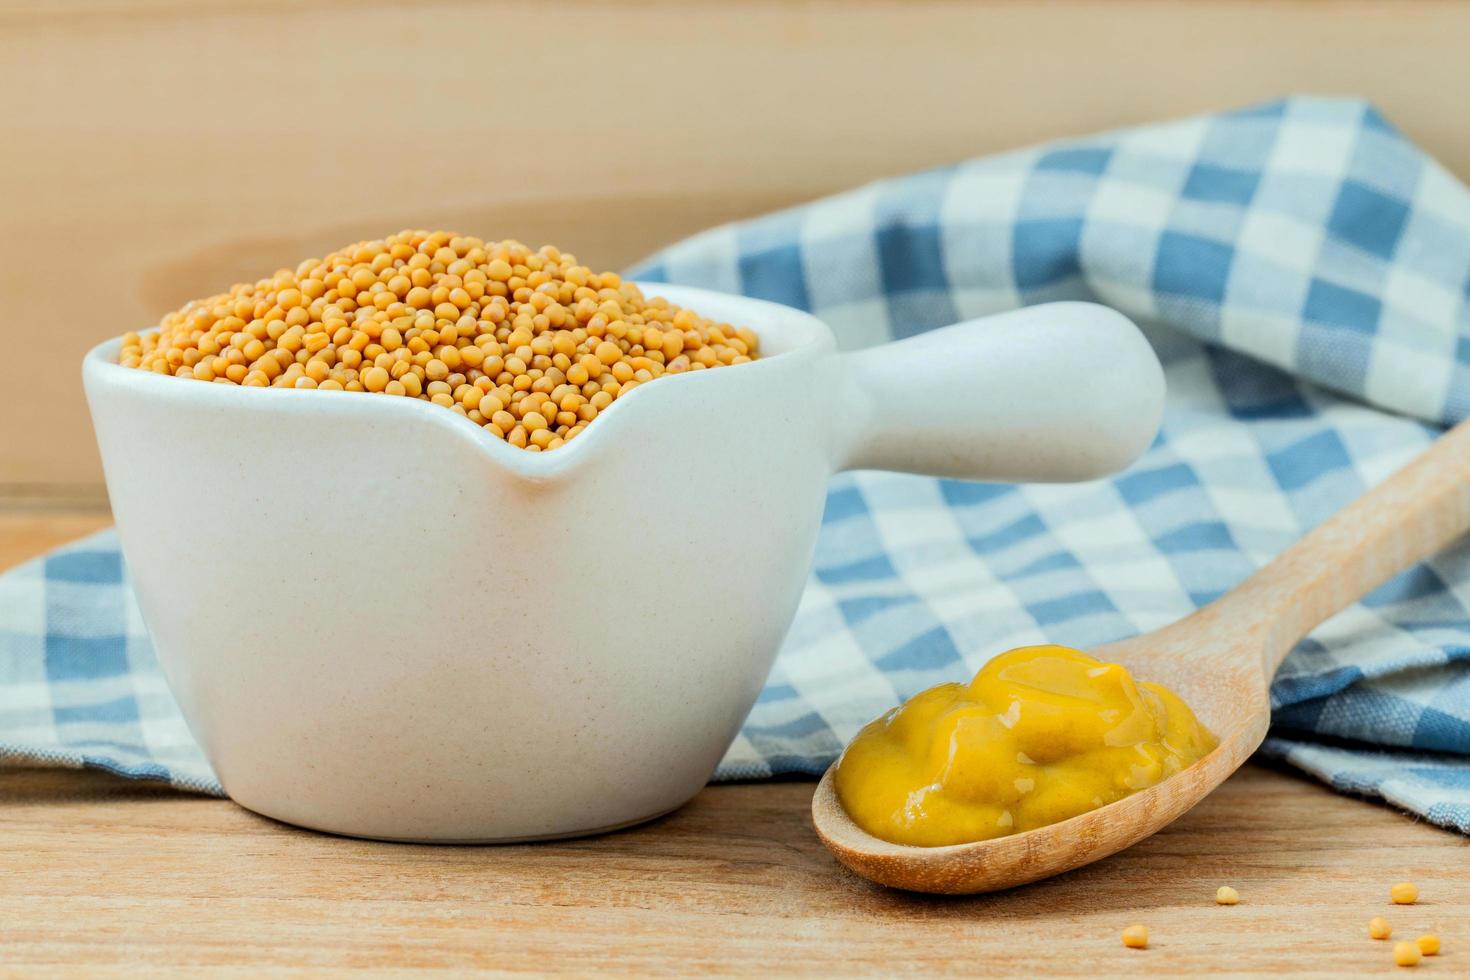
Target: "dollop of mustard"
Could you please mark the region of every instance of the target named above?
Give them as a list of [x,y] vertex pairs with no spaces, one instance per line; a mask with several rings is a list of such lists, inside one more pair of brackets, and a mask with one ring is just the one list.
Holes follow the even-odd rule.
[[844,752],[835,775],[836,790],[847,813],[864,831],[892,843],[938,846],[986,840],[1049,825],[1095,809],[1159,783],[1209,753],[1218,744],[1182,699],[1161,685],[1136,681],[1126,669],[1067,647],[1048,645],[1017,648],[993,658],[969,684],[949,683],[931,687],[864,727]]

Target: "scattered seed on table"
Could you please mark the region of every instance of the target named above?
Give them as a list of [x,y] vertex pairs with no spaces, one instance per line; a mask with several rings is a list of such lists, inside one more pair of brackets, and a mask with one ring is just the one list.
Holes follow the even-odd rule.
[[1402,967],[1410,967],[1418,965],[1422,958],[1420,949],[1414,942],[1400,941],[1395,944],[1393,950],[1394,963]]
[[1236,889],[1230,886],[1220,886],[1217,890],[1215,898],[1217,904],[1224,905],[1236,905],[1239,900],[1239,895]]
[[1406,905],[1414,904],[1418,897],[1418,889],[1412,882],[1399,882],[1392,886],[1390,892],[1392,903]]
[[1429,933],[1421,936],[1416,940],[1416,944],[1420,952],[1426,956],[1433,956],[1438,955],[1441,949],[1441,941],[1437,934]]
[[1121,935],[1123,946],[1130,948],[1143,949],[1148,947],[1148,932],[1146,927],[1140,924],[1135,924],[1124,929]]
[[1368,924],[1368,933],[1370,937],[1376,940],[1387,940],[1392,935],[1392,929],[1389,923],[1383,917],[1373,917]]

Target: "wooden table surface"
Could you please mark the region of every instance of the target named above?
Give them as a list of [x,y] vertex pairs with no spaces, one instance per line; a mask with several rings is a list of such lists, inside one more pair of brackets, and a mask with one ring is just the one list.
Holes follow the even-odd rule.
[[[1418,968],[1436,976],[1470,976],[1470,842],[1376,804],[1341,797],[1306,779],[1252,763],[1184,819],[1127,852],[1071,874],[1007,893],[959,899],[906,895],[870,885],[836,866],[809,828],[810,782],[713,785],[677,813],[639,828],[583,841],[496,847],[440,847],[356,841],[296,830],[221,801],[92,772],[0,769],[0,972],[191,972],[201,967],[335,971],[354,969],[660,974],[727,972],[770,974],[1162,975],[1289,972],[1324,976],[1393,971],[1390,945],[1366,938],[1366,920],[1383,914],[1401,939],[1436,930],[1446,951]],[[0,514],[0,569],[106,522],[100,514]],[[1421,902],[1412,908],[1389,905],[1388,886],[1406,878],[1420,885]],[[1134,921],[1149,926],[1152,946],[1144,951],[1124,949],[1117,934]],[[1216,907],[1213,890],[1226,882],[1240,890],[1240,906]]]

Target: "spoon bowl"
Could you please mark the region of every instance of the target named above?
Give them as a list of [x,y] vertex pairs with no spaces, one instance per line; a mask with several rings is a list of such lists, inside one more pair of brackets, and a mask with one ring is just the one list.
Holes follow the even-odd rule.
[[989,892],[1029,883],[1103,859],[1155,833],[1193,807],[1234,772],[1264,740],[1270,717],[1269,682],[1289,650],[1317,625],[1402,570],[1440,550],[1470,530],[1470,425],[1467,421],[1449,432],[1402,470],[1312,532],[1229,593],[1176,623],[1137,637],[1091,649],[1096,658],[1121,664],[1139,679],[1158,682],[1178,693],[1220,741],[1216,750],[1167,780],[1103,807],[1045,827],[981,842],[935,847],[896,844],[871,836],[849,818],[835,789],[835,764],[821,779],[812,802],[816,832],[841,863],[864,877],[895,888],[932,893],[963,894]]

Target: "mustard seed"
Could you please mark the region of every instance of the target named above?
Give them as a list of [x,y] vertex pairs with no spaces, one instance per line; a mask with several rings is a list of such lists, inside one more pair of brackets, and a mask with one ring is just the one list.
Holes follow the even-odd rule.
[[409,230],[379,240],[361,242],[188,305],[164,317],[157,332],[125,334],[117,360],[125,367],[222,384],[373,393],[427,400],[466,416],[493,436],[530,451],[554,450],[575,437],[617,398],[664,375],[750,362],[759,356],[759,338],[747,328],[718,323],[644,293],[612,272],[597,273],[551,245],[534,251],[516,241],[491,242],[447,233]]

